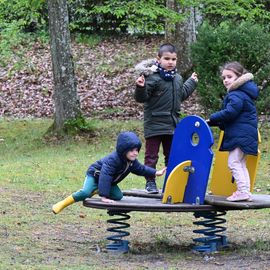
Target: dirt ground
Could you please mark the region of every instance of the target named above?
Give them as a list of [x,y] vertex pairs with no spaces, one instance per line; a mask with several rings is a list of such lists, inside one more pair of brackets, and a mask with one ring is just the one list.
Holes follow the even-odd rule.
[[0,188],[1,193],[0,204],[1,209],[0,238],[2,245],[0,252],[0,269],[258,269],[263,270],[270,269],[270,245],[269,224],[270,211],[266,210],[254,211],[239,211],[227,213],[227,234],[229,242],[229,247],[223,251],[207,254],[196,253],[191,250],[193,245],[192,238],[196,237],[191,231],[196,228],[192,223],[194,219],[192,213],[148,213],[130,212],[131,218],[129,222],[131,226],[128,230],[131,234],[126,239],[130,241],[130,249],[128,254],[115,254],[106,250],[108,232],[106,222],[108,218],[106,211],[84,207],[80,204],[76,204],[57,216],[51,213],[51,201],[55,201],[51,194],[37,192],[29,194],[7,188]]

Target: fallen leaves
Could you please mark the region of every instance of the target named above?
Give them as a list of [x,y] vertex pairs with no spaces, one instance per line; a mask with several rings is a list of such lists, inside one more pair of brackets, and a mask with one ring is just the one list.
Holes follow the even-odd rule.
[[[125,38],[102,41],[96,48],[90,48],[84,45],[72,44],[72,50],[76,73],[77,90],[80,101],[83,114],[88,117],[111,118],[116,118],[125,119],[136,118],[141,119],[143,116],[143,109],[142,104],[137,103],[133,97],[136,75],[133,68],[138,62],[144,59],[151,58],[156,55],[156,46],[161,42],[160,38],[144,39],[136,39],[132,40]],[[42,46],[38,44],[34,44],[32,49],[27,52],[27,64],[19,71],[15,71],[12,63],[4,69],[0,67],[0,116],[10,116],[18,118],[23,118],[34,117],[38,118],[47,117],[52,117],[54,113],[53,88],[53,76],[52,72],[50,51],[49,46]],[[202,111],[197,99],[196,93],[182,105],[182,111],[186,114],[196,114]]]

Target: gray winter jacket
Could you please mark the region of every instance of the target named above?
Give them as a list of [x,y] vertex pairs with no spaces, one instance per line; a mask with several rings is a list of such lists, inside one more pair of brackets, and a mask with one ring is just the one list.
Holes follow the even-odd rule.
[[144,61],[143,66],[144,64],[146,72],[143,71],[142,64],[137,68],[145,77],[145,86],[143,87],[136,86],[135,93],[135,99],[137,102],[144,103],[144,134],[145,138],[161,135],[172,135],[176,126],[179,121],[181,102],[188,98],[196,88],[197,83],[190,77],[184,84],[182,77],[177,73],[172,81],[166,81],[161,78],[158,72],[156,72],[154,68],[149,68],[149,62]]

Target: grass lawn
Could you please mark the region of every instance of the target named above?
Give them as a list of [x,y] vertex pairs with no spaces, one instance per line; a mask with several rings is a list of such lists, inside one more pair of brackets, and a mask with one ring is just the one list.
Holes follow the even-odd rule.
[[[56,140],[45,141],[43,135],[51,124],[51,120],[15,120],[1,119],[0,124],[0,238],[1,242],[0,255],[0,269],[240,269],[269,269],[270,261],[270,238],[269,229],[270,209],[243,211],[232,211],[227,213],[227,235],[231,245],[227,250],[207,256],[191,252],[192,238],[196,237],[191,231],[196,228],[192,223],[195,219],[192,213],[149,213],[131,212],[130,227],[129,232],[130,250],[129,254],[115,255],[106,252],[106,222],[108,215],[104,210],[86,208],[80,203],[71,206],[58,215],[52,214],[51,209],[52,204],[81,188],[88,165],[114,150],[116,135],[123,130],[134,130],[143,139],[142,126],[141,121],[104,121],[94,120],[96,137],[90,138],[77,137],[60,142]],[[262,154],[254,193],[270,194],[270,143],[268,139],[270,134],[270,127],[265,124],[261,130],[262,138],[261,150]],[[143,189],[145,183],[144,178],[131,175],[126,179],[119,186],[123,189],[139,188]],[[143,162],[143,147],[138,159]],[[163,179],[159,178],[158,186],[162,187]],[[161,159],[159,169],[163,166]]]

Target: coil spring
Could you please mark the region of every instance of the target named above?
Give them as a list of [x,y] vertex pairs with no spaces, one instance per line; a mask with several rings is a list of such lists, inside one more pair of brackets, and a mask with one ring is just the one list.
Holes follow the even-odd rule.
[[129,246],[128,248],[129,241],[125,240],[122,239],[122,238],[130,235],[131,234],[123,229],[126,229],[130,227],[130,225],[124,221],[130,219],[130,217],[126,212],[122,212],[114,211],[109,210],[108,213],[111,216],[122,216],[113,218],[107,220],[107,223],[115,225],[114,227],[110,227],[106,230],[115,234],[106,238],[108,239],[106,240],[112,241],[111,243],[107,244],[106,248],[110,251],[114,251],[124,253],[128,252]]
[[198,234],[202,234],[205,236],[193,239],[193,240],[197,245],[193,247],[193,250],[203,252],[212,252],[216,251],[221,248],[227,246],[227,237],[221,233],[223,233],[226,231],[226,227],[220,225],[226,223],[226,219],[220,217],[226,215],[226,211],[210,211],[208,212],[197,212],[193,214],[197,218],[203,218],[206,220],[196,221],[192,223],[195,225],[200,225],[205,227],[201,229],[192,230],[193,232]]

